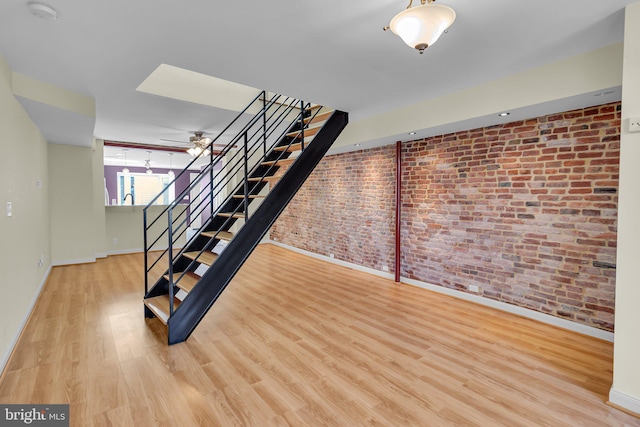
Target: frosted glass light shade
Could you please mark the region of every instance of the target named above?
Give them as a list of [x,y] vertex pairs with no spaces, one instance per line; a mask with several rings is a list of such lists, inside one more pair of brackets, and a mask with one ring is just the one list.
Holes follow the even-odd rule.
[[435,43],[444,31],[452,25],[456,18],[456,14],[454,10],[447,6],[429,3],[418,6],[409,8],[399,13],[392,19],[389,27],[393,33],[401,37],[407,45],[418,50],[422,54],[425,49]]

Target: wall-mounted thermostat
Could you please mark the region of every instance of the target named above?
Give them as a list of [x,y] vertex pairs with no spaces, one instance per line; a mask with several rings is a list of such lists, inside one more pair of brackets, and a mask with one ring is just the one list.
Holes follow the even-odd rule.
[[640,117],[635,117],[637,118],[630,118],[629,121],[629,132],[640,132]]

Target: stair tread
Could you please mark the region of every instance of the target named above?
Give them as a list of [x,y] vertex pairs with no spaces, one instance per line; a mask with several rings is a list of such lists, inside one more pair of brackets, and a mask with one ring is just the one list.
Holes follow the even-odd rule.
[[252,177],[248,178],[248,181],[251,182],[272,181],[277,181],[281,178],[278,176],[279,177],[273,176],[266,176],[264,177]]
[[207,251],[203,252],[198,258],[199,251],[194,251],[192,252],[185,252],[183,255],[188,258],[193,260],[197,260],[198,263],[204,264],[208,266],[212,265],[215,261],[217,259],[218,255],[212,252]]
[[295,161],[297,157],[288,157],[290,158],[285,158],[277,160],[273,160],[262,162],[261,165],[266,166],[272,166],[276,164],[280,166],[289,165]]
[[[248,195],[249,200],[250,199],[264,198],[267,196],[265,195]],[[233,195],[232,197],[236,199],[244,199],[244,195],[240,194],[241,195]]]
[[317,115],[310,117],[308,117],[303,120],[305,124],[308,123],[315,123],[323,121],[326,121],[334,112],[334,110],[327,110],[329,111],[322,112],[317,114]]
[[299,151],[302,149],[302,143],[291,143],[293,144],[274,147],[273,151],[286,151],[290,152]]
[[242,212],[234,212],[236,213],[230,212],[221,212],[216,214],[217,216],[229,218],[244,218],[244,213]]
[[[166,325],[169,317],[170,309],[170,300],[169,295],[165,294],[145,299],[144,303],[156,316],[160,320]],[[174,297],[174,311],[180,304],[180,300]]]
[[[223,240],[230,241],[233,237],[233,233],[226,231],[209,231],[207,232],[202,232],[201,235],[209,238],[213,238],[215,237],[219,239],[219,240]],[[217,232],[217,237],[216,235]]]
[[[178,287],[188,293],[197,283],[201,277],[192,272],[187,272],[176,284]],[[174,279],[178,279],[183,272],[174,272]],[[169,281],[169,275],[165,275],[164,278]]]
[[[304,132],[305,138],[309,136],[313,136],[317,134],[318,132],[322,127],[322,125],[318,125],[320,126],[309,127],[304,129]],[[302,132],[299,130],[295,130],[297,131],[293,131],[286,134],[287,137],[298,137]]]

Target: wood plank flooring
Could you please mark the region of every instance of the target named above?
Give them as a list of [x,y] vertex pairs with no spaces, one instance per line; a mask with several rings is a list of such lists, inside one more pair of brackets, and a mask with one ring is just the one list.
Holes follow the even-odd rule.
[[612,344],[469,303],[313,259],[272,245],[261,245],[186,343],[167,347],[165,327],[156,319],[143,319],[142,254],[113,256],[93,264],[55,267],[0,383],[0,403],[70,403],[72,426],[324,426],[640,426],[640,420],[605,405],[612,377]]

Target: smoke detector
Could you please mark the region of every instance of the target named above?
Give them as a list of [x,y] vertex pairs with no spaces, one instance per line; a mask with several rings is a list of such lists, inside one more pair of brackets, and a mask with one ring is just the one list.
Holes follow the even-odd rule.
[[47,20],[56,20],[58,16],[58,12],[51,7],[43,3],[37,2],[28,2],[27,6],[30,12],[34,15],[40,18]]

